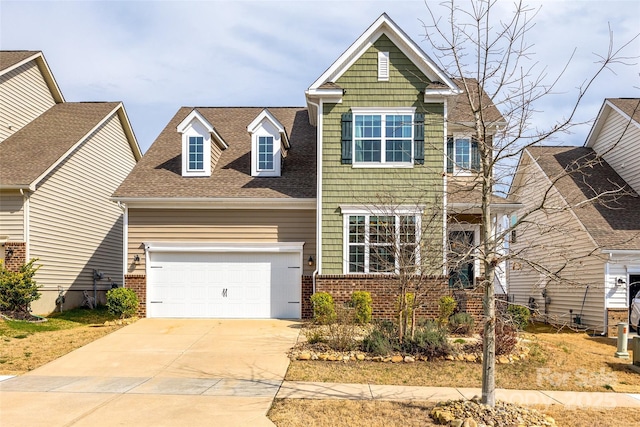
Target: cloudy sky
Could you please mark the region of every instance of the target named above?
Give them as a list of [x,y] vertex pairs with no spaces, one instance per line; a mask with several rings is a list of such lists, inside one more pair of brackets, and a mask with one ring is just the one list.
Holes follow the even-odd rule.
[[[304,1],[10,1],[0,0],[0,48],[4,50],[42,50],[67,101],[123,101],[142,149],[146,150],[180,106],[305,106],[304,91],[384,11],[431,56],[434,51],[425,40],[423,23],[428,17],[425,1]],[[538,124],[566,114],[575,99],[577,86],[597,68],[595,53],[607,53],[610,25],[616,46],[631,39],[640,31],[640,2],[636,0],[618,1],[547,1],[527,3],[534,7],[541,7],[527,41],[534,44],[535,60],[552,75],[560,71],[576,48],[576,52],[552,99],[540,106]],[[600,77],[579,111],[579,118],[586,121],[596,116],[604,97],[640,97],[640,68],[634,59],[631,66],[617,66]],[[582,145],[590,126],[585,125],[556,143]],[[636,39],[626,50],[626,56],[640,56],[640,39]],[[497,15],[507,16],[513,1],[499,1]],[[439,1],[426,0],[435,12],[440,13]]]

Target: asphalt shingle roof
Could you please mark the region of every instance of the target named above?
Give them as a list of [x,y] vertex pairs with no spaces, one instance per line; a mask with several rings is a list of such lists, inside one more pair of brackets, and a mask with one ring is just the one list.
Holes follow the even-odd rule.
[[106,102],[104,103],[63,103],[55,105],[24,127],[9,137],[0,144],[0,184],[4,186],[29,185],[55,163],[74,145],[120,104],[116,102]]
[[610,98],[606,100],[608,100],[622,111],[629,116],[633,118],[634,121],[640,123],[640,98]]
[[0,72],[40,52],[38,51],[0,51]]
[[316,198],[316,128],[310,125],[306,108],[290,107],[269,107],[268,109],[286,129],[291,147],[282,165],[281,177],[251,177],[251,137],[246,128],[264,108],[260,107],[205,107],[197,109],[213,126],[230,148],[223,151],[210,177],[181,177],[182,157],[181,136],[175,128],[194,108],[184,106],[176,114],[115,193],[113,197],[122,198]]
[[[572,206],[579,204],[573,211],[595,241],[600,247],[608,249],[640,249],[640,198],[615,171],[611,166],[602,159],[597,159],[593,149],[584,147],[532,147],[528,150],[547,176],[554,179],[567,171],[575,170],[580,166],[580,170],[558,180],[555,186],[566,201]],[[604,195],[594,202],[587,202],[597,195]]]

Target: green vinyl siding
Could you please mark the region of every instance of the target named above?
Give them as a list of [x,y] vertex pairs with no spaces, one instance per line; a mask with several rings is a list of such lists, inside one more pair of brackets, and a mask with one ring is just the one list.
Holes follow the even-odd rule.
[[[430,255],[441,262],[442,224],[442,185],[444,138],[443,103],[423,103],[423,92],[429,80],[384,34],[335,82],[346,91],[341,104],[323,104],[322,167],[322,274],[343,274],[343,219],[339,205],[358,205],[379,206],[389,203],[395,205],[425,205],[426,209],[423,226],[428,225],[428,243],[438,242],[439,246]],[[341,164],[341,127],[342,113],[348,112],[353,107],[415,107],[416,111],[424,114],[424,144],[425,164],[402,168],[353,168],[351,164]],[[389,52],[389,81],[378,81],[378,51]]]

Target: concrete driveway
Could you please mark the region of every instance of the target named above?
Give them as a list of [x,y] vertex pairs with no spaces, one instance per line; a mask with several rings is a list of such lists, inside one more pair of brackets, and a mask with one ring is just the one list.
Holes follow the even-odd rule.
[[286,372],[289,362],[286,352],[296,341],[300,325],[294,321],[272,320],[222,320],[142,319],[27,374],[0,382],[0,423],[3,427],[16,426],[218,426],[273,426],[266,414]]

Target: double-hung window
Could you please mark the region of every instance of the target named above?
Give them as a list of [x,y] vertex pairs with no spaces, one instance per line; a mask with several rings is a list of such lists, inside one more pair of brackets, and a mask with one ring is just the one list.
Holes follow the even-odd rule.
[[188,142],[188,169],[191,171],[200,171],[204,170],[204,138],[201,136],[190,136]]
[[258,136],[258,171],[270,171],[274,170],[274,138],[271,136]]
[[414,155],[413,144],[413,112],[405,114],[401,113],[367,112],[358,113],[354,112],[353,123],[354,164],[368,165],[383,164],[412,164]]
[[395,273],[408,267],[415,267],[419,265],[419,252],[418,248],[419,234],[419,216],[415,214],[397,214],[393,215],[383,214],[360,213],[345,215],[346,230],[346,273]]
[[468,136],[454,136],[448,138],[447,147],[447,171],[450,173],[465,173],[476,172],[480,170],[480,159],[477,142],[472,138]]

